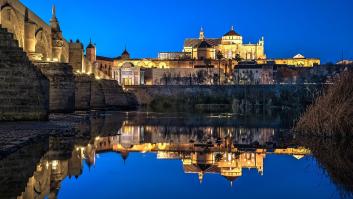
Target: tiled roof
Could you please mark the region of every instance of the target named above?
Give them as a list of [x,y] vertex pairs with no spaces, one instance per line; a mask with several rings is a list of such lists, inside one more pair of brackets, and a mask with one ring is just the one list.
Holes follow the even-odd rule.
[[[194,38],[192,39],[186,39],[184,42],[184,47],[194,47],[194,46],[199,44],[201,40],[199,39]],[[216,46],[220,44],[221,43],[221,39],[212,38],[211,39],[207,39],[203,40],[205,41],[212,46]]]
[[109,61],[114,61],[114,58],[111,58],[102,56],[98,56],[97,55],[96,60]]
[[193,47],[197,48],[211,48],[214,46],[210,44],[206,41],[204,40],[198,43],[198,44]]
[[89,48],[95,48],[95,46],[91,43],[86,47]]

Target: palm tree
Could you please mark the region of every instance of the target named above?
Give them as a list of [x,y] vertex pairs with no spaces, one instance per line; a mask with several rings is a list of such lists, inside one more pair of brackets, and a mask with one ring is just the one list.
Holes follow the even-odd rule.
[[236,54],[235,59],[238,63],[242,61],[242,59],[240,55],[241,54]]
[[203,59],[204,64],[206,65],[207,71],[207,79],[210,80],[209,74],[209,70],[211,63],[212,63],[210,59],[204,58],[206,59]]
[[218,68],[219,69],[218,76],[219,85],[221,85],[221,68],[220,70],[221,61],[224,57],[221,51],[218,51],[216,55],[217,59],[219,63]]

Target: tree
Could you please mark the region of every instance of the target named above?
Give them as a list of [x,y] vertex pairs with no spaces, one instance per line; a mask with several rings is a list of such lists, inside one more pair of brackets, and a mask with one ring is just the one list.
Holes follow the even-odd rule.
[[203,70],[201,70],[197,72],[197,82],[198,84],[202,84],[206,81],[207,77],[206,78],[207,75],[205,71]]
[[238,63],[242,61],[242,59],[240,55],[241,54],[236,54],[235,59]]
[[204,64],[206,65],[207,71],[208,80],[210,81],[211,79],[212,78],[208,76],[210,76],[209,73],[209,69],[211,65],[211,59],[206,59],[208,58],[204,59],[203,60]]

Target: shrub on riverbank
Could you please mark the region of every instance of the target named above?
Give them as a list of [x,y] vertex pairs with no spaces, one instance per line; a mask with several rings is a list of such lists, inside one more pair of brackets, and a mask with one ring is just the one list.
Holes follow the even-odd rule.
[[343,72],[333,85],[330,85],[324,92],[322,96],[318,97],[314,103],[310,106],[309,106],[307,110],[297,123],[295,130],[303,134],[314,136],[329,136],[327,137],[335,136],[344,137],[349,136],[353,136],[353,70]]

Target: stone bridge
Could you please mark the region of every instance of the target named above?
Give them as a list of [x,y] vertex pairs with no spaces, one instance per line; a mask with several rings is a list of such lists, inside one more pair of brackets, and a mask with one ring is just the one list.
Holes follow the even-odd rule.
[[14,34],[14,39],[18,41],[21,48],[27,53],[31,60],[49,61],[68,62],[69,60],[69,43],[62,37],[62,33],[56,16],[55,7],[52,8],[53,15],[49,25],[34,13],[17,0],[0,0],[1,10],[1,23],[2,27],[7,29],[10,32]]
[[83,45],[78,39],[76,42],[70,41],[64,38],[56,12],[55,5],[52,9],[52,16],[48,23],[46,22],[29,9],[18,0],[0,0],[0,21],[1,27],[6,29],[6,30],[14,35],[14,39],[18,41],[19,48],[22,48],[32,62],[49,62],[68,63],[73,67],[73,71],[82,73],[99,75],[101,77],[108,78],[103,75],[101,71],[97,70],[93,63],[90,62],[85,58]]

